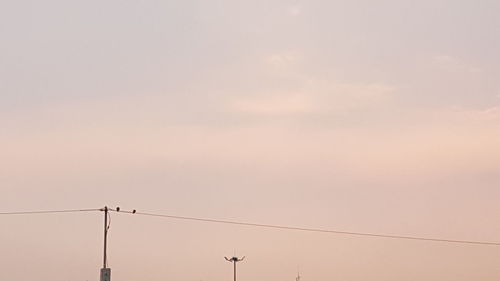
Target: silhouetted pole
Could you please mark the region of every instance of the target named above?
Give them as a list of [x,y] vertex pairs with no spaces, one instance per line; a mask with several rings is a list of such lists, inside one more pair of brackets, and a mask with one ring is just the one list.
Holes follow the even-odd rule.
[[240,259],[236,257],[229,258],[225,257],[225,258],[228,262],[232,262],[233,264],[233,271],[234,281],[236,281],[236,263],[244,260],[245,258],[245,256],[244,256]]
[[103,268],[101,269],[100,276],[100,281],[110,281],[111,279],[110,280],[111,269],[107,268],[107,236],[109,228],[108,219],[109,214],[108,213],[109,210],[107,206],[106,206],[100,211],[104,211],[104,241],[103,262]]
[[108,225],[108,208],[106,205],[104,208],[104,242],[103,261],[103,268],[107,268],[107,243]]

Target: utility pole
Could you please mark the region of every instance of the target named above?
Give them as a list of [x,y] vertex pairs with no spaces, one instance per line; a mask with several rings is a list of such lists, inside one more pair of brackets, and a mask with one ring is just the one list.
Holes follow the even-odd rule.
[[236,263],[239,262],[243,261],[245,258],[245,256],[244,256],[240,259],[236,257],[229,258],[225,257],[225,258],[228,262],[232,262],[233,264],[233,269],[234,281],[236,281]]
[[111,269],[107,267],[107,236],[109,228],[108,218],[109,216],[109,210],[107,206],[106,206],[100,211],[104,211],[104,241],[103,262],[103,268],[101,269],[100,276],[100,281],[110,281],[111,279],[110,280]]

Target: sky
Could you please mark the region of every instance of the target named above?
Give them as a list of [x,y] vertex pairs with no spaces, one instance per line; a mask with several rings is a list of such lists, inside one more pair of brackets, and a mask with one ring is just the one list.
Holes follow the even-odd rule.
[[[309,0],[115,1],[1,0],[0,11],[0,212],[115,207],[156,213],[361,232],[500,242],[500,29],[500,1],[432,0],[327,1]],[[297,232],[164,219],[113,213],[109,237],[109,262],[114,280],[232,281],[232,267],[223,256],[247,256],[238,266],[239,281],[293,281],[299,270],[303,281],[495,281],[500,279],[500,247],[468,245]],[[0,217],[0,279],[14,281],[39,280],[64,281],[98,280],[102,257],[103,213],[82,213]]]

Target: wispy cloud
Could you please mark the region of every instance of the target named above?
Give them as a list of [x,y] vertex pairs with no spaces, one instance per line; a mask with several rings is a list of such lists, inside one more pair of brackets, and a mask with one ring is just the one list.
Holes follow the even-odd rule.
[[277,75],[283,75],[288,76],[300,73],[300,64],[303,63],[304,59],[301,53],[295,50],[288,50],[281,52],[272,54],[264,57],[263,62],[263,66],[266,71],[272,74]]
[[372,109],[386,105],[392,100],[392,95],[396,89],[393,86],[376,83],[344,83],[311,78],[302,82],[302,87],[298,90],[289,92],[280,90],[261,93],[254,93],[251,95],[233,98],[227,103],[227,108],[232,112],[259,115],[326,114],[342,114],[365,109]]
[[275,96],[266,97],[258,99],[254,98],[246,98],[248,99],[241,98],[230,102],[229,107],[231,111],[251,114],[278,115],[301,114],[314,112],[318,110],[318,105],[310,96],[300,95],[281,95],[283,96],[273,95]]
[[432,61],[435,66],[443,70],[448,71],[456,72],[456,71],[472,73],[478,73],[482,72],[482,69],[478,67],[466,62],[460,58],[448,55],[437,55],[432,58]]
[[453,111],[454,114],[456,118],[459,118],[470,121],[485,121],[483,122],[492,121],[498,121],[500,125],[500,106],[494,106],[489,108],[481,109],[474,109],[476,110],[468,109],[458,108]]
[[229,97],[226,103],[226,110],[232,112],[256,115],[274,115],[341,114],[364,109],[370,109],[389,104],[397,87],[381,82],[349,82],[341,81],[333,77],[321,77],[315,74],[308,73],[305,66],[309,63],[306,56],[302,52],[295,50],[288,50],[264,56],[262,63],[262,70],[270,79],[280,82],[268,88],[264,87],[252,92]]

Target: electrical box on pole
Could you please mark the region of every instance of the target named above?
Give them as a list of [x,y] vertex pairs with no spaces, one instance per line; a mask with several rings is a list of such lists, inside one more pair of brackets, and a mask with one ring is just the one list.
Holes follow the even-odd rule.
[[111,273],[111,269],[109,268],[102,268],[101,271],[100,277],[100,281],[110,281],[111,279],[110,277]]

